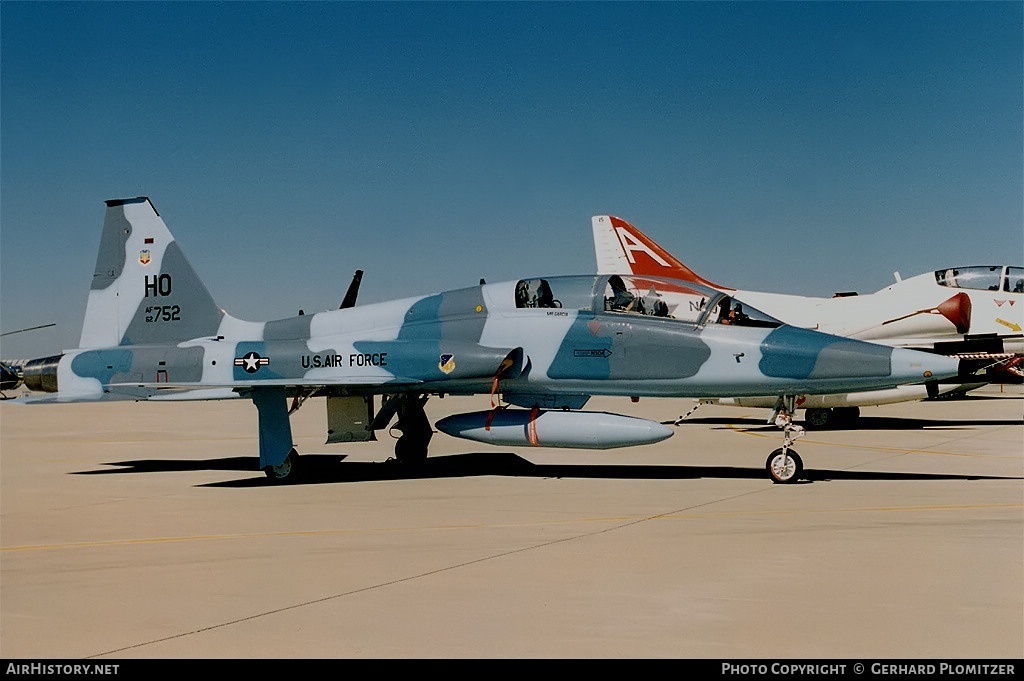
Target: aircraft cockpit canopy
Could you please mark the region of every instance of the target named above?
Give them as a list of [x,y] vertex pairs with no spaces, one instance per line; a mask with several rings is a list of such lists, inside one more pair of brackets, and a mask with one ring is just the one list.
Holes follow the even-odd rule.
[[516,308],[560,308],[603,313],[650,316],[683,321],[699,325],[720,323],[745,326],[778,327],[781,322],[716,289],[699,284],[655,277],[616,274],[612,275],[598,275],[566,276],[520,280],[515,287]]
[[971,267],[949,268],[935,271],[936,282],[941,286],[953,288],[1024,293],[1024,267],[1002,266],[969,266]]
[[773,328],[783,325],[780,321],[743,302],[723,293],[709,301],[703,317],[699,323],[704,324],[722,324],[740,326],[752,326],[766,328]]

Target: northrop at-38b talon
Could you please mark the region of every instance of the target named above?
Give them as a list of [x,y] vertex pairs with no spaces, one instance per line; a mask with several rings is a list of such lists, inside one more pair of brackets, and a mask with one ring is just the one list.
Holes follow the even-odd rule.
[[448,435],[497,445],[599,449],[654,443],[673,435],[670,425],[635,417],[582,409],[591,396],[705,397],[774,394],[778,399],[776,424],[784,429],[783,445],[769,455],[765,470],[778,483],[799,479],[803,464],[791,445],[802,429],[792,423],[793,396],[890,388],[957,376],[957,359],[794,328],[748,308],[749,325],[726,325],[709,322],[724,293],[700,284],[628,274],[534,277],[373,304],[359,305],[265,322],[241,321],[218,307],[147,197],[109,200],[79,348],[24,364],[23,382],[32,392],[15,399],[22,402],[251,399],[258,414],[259,466],[272,481],[290,480],[302,470],[292,437],[289,414],[310,397],[326,397],[328,442],[366,441],[389,426],[402,432],[394,447],[398,462],[421,463],[434,432],[423,405],[432,395],[479,395],[491,408],[443,417],[435,427]]

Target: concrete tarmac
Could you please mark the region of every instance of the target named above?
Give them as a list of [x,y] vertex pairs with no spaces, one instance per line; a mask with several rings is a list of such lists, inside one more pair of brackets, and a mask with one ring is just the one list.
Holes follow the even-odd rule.
[[[1024,655],[1024,393],[1019,386],[988,386],[965,399],[866,407],[857,430],[810,431],[796,445],[811,478],[796,485],[773,485],[764,472],[765,458],[783,439],[764,409],[702,406],[666,441],[644,447],[599,451],[489,446],[435,434],[427,463],[412,472],[388,460],[394,449],[387,432],[372,443],[325,445],[325,401],[312,399],[291,419],[306,476],[302,484],[274,486],[257,469],[257,413],[251,402],[73,404],[45,406],[0,405],[0,657],[21,659],[406,658],[1023,659]],[[690,410],[690,399],[593,399],[587,408],[671,420]],[[432,399],[426,406],[432,421],[454,412],[489,408],[488,397]]]

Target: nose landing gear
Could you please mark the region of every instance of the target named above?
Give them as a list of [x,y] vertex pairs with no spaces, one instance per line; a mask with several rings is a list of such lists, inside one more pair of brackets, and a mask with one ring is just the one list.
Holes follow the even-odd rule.
[[782,447],[775,450],[768,456],[765,466],[768,476],[777,484],[790,484],[799,480],[803,472],[803,465],[802,460],[795,450],[790,449],[793,443],[805,434],[804,428],[793,422],[793,415],[795,411],[795,395],[787,395],[779,397],[769,422],[783,429],[784,438]]

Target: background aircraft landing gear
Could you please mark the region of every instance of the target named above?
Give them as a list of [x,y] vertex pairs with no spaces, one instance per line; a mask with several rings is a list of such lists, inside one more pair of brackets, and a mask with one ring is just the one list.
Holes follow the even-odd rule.
[[268,479],[276,483],[292,482],[297,476],[298,464],[298,453],[296,449],[292,448],[289,453],[281,464],[276,466],[271,465],[267,466],[263,469]]
[[433,430],[423,407],[429,397],[416,395],[404,395],[399,398],[398,419],[394,427],[403,433],[395,444],[395,456],[398,461],[404,463],[421,463],[426,459],[429,442],[433,434]]
[[860,417],[860,408],[855,406],[851,407],[835,408],[834,415],[838,418],[837,427],[844,428],[855,428]]
[[816,429],[847,428],[855,427],[860,415],[860,407],[838,407],[834,408],[811,408],[806,410],[804,419],[806,424]]
[[803,471],[802,458],[794,451],[780,448],[773,451],[769,456],[766,462],[766,470],[774,483],[785,484],[793,483],[799,479]]
[[805,422],[807,425],[817,429],[827,428],[832,420],[832,414],[830,409],[824,408],[810,408],[805,411]]

